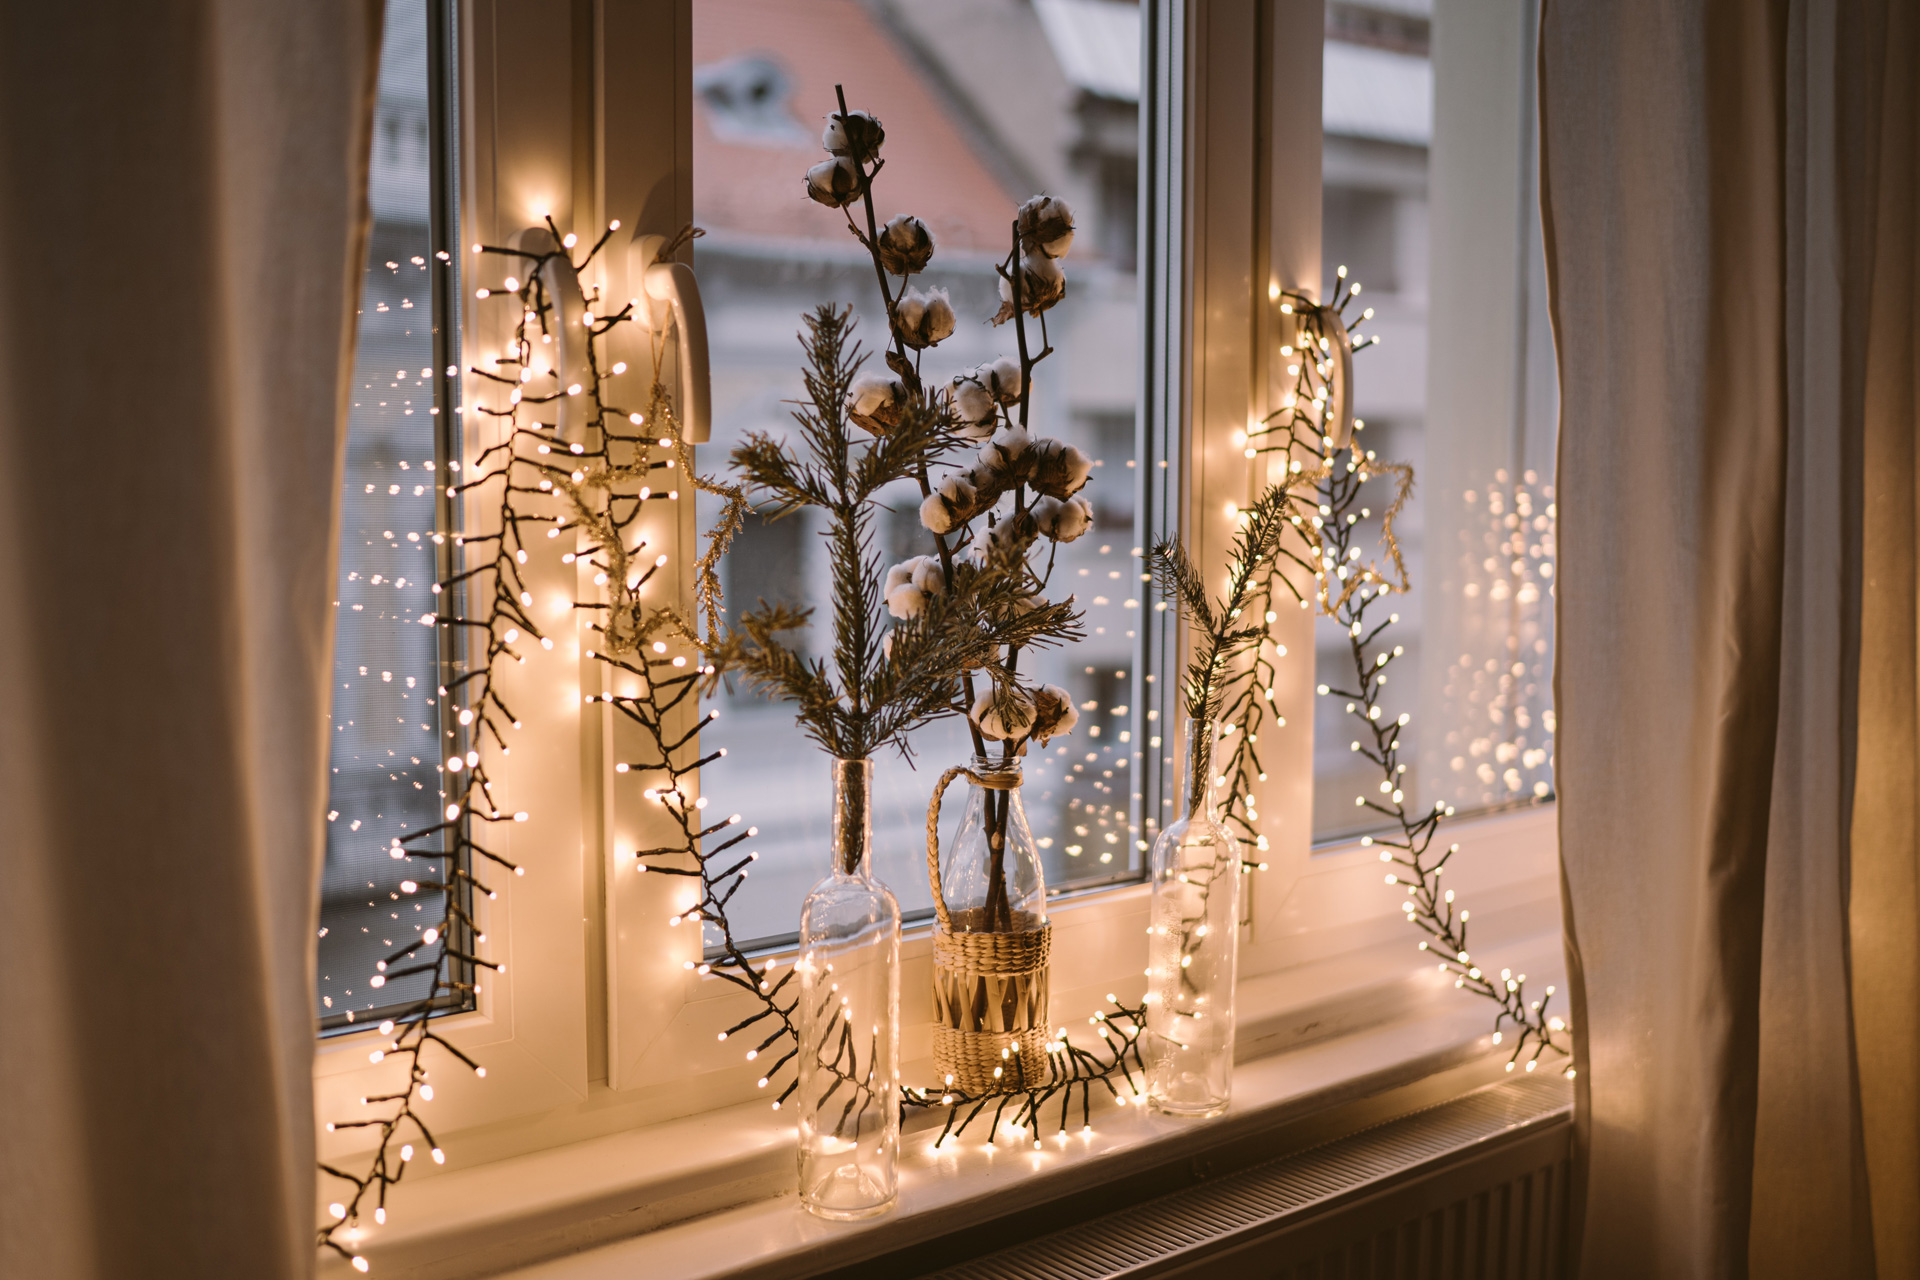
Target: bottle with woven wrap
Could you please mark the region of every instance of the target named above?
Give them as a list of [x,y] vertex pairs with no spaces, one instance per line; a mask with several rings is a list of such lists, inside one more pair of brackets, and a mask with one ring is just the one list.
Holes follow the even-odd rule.
[[[936,909],[934,987],[934,1046],[936,1067],[947,1087],[978,1095],[1042,1082],[1047,1078],[1048,966],[1051,932],[1047,918],[1044,874],[1021,800],[1022,762],[1018,757],[976,756],[969,770],[951,769],[936,792],[928,826]],[[960,823],[943,857],[935,849],[941,791],[959,776],[967,777],[968,791]]]
[[887,1211],[896,1197],[899,1139],[898,1062],[900,911],[893,893],[873,877],[871,865],[872,760],[835,759],[833,763],[832,864],[828,875],[813,888],[802,907],[797,963],[801,991],[793,1016],[799,1035],[798,1152],[800,1196],[816,1216],[857,1220]]
[[1217,721],[1185,719],[1180,772],[1180,817],[1161,832],[1151,851],[1150,933],[1145,1045],[1150,1107],[1168,1114],[1208,1117],[1225,1111],[1230,1099],[1234,1036],[1234,1002],[1242,864],[1238,839],[1219,819],[1212,752],[1217,736]]

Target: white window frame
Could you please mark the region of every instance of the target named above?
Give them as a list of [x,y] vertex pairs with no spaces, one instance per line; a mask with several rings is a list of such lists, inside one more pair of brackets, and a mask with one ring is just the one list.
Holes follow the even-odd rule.
[[[751,996],[687,965],[700,960],[701,931],[666,926],[685,884],[633,872],[632,850],[646,842],[644,780],[611,767],[638,750],[607,706],[583,707],[583,697],[609,687],[570,605],[586,584],[581,566],[562,566],[558,539],[526,567],[543,623],[555,623],[556,647],[501,677],[522,721],[511,758],[489,764],[508,804],[531,815],[498,836],[525,876],[493,876],[499,898],[476,903],[488,954],[508,967],[485,981],[474,1011],[440,1019],[438,1028],[488,1069],[484,1081],[451,1061],[432,1062],[436,1134],[466,1163],[559,1145],[759,1097],[761,1068],[717,1033],[754,1010]],[[1159,82],[1184,88],[1142,104],[1143,140],[1172,140],[1142,152],[1156,167],[1142,184],[1145,367],[1141,402],[1148,438],[1172,441],[1161,504],[1173,510],[1202,563],[1219,563],[1232,528],[1224,503],[1246,504],[1262,481],[1232,438],[1279,401],[1281,368],[1269,358],[1279,290],[1318,294],[1320,267],[1319,131],[1297,122],[1319,118],[1323,21],[1321,0],[1144,0],[1143,27]],[[619,217],[624,231],[673,232],[691,219],[691,0],[604,0],[570,7],[527,0],[462,0],[459,11],[462,242],[502,243],[546,212],[584,238]],[[1383,891],[1373,850],[1312,847],[1313,642],[1311,617],[1286,614],[1276,711],[1287,723],[1262,744],[1270,777],[1257,794],[1271,869],[1248,879],[1240,967],[1242,983],[1270,989],[1292,967],[1374,947],[1412,947],[1394,895]],[[1114,994],[1139,995],[1147,888],[1137,883],[1065,897],[1055,904],[1054,1018],[1070,1024]],[[1502,906],[1535,912],[1558,891],[1550,807],[1478,824],[1483,839],[1449,883],[1484,896],[1483,915]],[[393,1066],[369,1064],[369,1035],[356,1032],[320,1042],[314,1066],[319,1119],[350,1115],[360,1097],[393,1090]],[[903,1053],[909,1065],[930,1054],[931,943],[925,926],[909,929],[903,948]],[[465,363],[503,343],[501,310],[474,306],[471,278],[462,287]],[[690,493],[650,536],[681,567],[691,564],[698,542]],[[320,1134],[322,1157],[350,1163],[364,1133]],[[598,267],[608,296],[626,297],[625,253],[610,253]],[[468,458],[476,456],[498,424],[469,412],[464,423]],[[1175,654],[1161,661],[1162,679],[1180,668]]]

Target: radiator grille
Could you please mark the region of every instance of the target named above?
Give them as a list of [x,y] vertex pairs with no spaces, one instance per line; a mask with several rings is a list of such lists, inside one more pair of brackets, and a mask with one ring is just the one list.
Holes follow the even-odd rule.
[[1268,1280],[1555,1280],[1564,1273],[1561,1258],[1570,1101],[1562,1081],[1524,1078],[934,1273],[928,1280],[1095,1280],[1124,1276],[1261,1277]]

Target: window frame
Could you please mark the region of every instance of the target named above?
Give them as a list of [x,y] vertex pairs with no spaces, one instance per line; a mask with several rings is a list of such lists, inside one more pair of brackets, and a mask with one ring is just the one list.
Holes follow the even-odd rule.
[[[701,930],[666,927],[684,889],[672,877],[635,875],[631,853],[648,842],[641,778],[613,772],[632,730],[583,696],[613,689],[577,623],[501,683],[524,720],[510,759],[498,762],[505,804],[531,813],[501,836],[525,876],[495,878],[498,900],[476,902],[489,956],[509,964],[485,983],[474,1011],[439,1019],[438,1029],[488,1069],[484,1081],[450,1061],[433,1065],[435,1131],[460,1136],[462,1163],[559,1145],[761,1097],[760,1069],[717,1035],[756,1007],[751,995],[689,967],[701,962]],[[1320,290],[1320,139],[1297,121],[1320,116],[1323,15],[1320,0],[1142,0],[1143,42],[1157,92],[1141,105],[1143,175],[1139,224],[1143,335],[1137,507],[1150,530],[1182,529],[1202,563],[1218,562],[1233,531],[1225,502],[1247,505],[1261,480],[1232,438],[1280,400],[1283,363],[1271,358],[1279,292]],[[532,0],[457,0],[461,119],[459,204],[462,240],[501,243],[546,210],[564,230],[606,227],[669,233],[692,220],[691,0],[551,4]],[[1265,815],[1269,870],[1246,880],[1240,962],[1241,983],[1407,937],[1395,895],[1381,892],[1375,853],[1356,844],[1315,849],[1312,842],[1313,620],[1304,613],[1283,623],[1276,731],[1256,806]],[[1112,993],[1137,996],[1148,889],[1137,883],[1073,893],[1055,902],[1054,1015],[1070,1022]],[[1556,890],[1549,806],[1491,826],[1496,855],[1458,882],[1527,903]],[[335,1118],[392,1084],[356,1032],[321,1042],[314,1067],[319,1120]],[[907,1063],[929,1056],[931,931],[909,927],[903,946],[902,1052]],[[585,565],[562,566],[557,542],[526,566],[531,591],[557,616],[590,586]],[[1133,676],[1133,706],[1168,705],[1145,677],[1179,670],[1186,640],[1173,624],[1158,628]],[[466,363],[502,339],[496,310],[475,307],[468,277],[457,291]],[[699,542],[690,499],[657,534],[674,564],[691,565]],[[625,253],[608,253],[597,267],[609,296],[626,297]],[[1162,769],[1144,767],[1135,822],[1156,808]],[[492,420],[468,413],[461,424],[468,458],[484,447]],[[357,1133],[319,1134],[323,1157],[350,1161]],[[1142,583],[1143,625],[1155,599]]]
[[[501,672],[501,691],[523,716],[522,750],[497,770],[504,802],[538,795],[528,820],[490,832],[490,842],[527,873],[486,877],[497,896],[473,900],[475,923],[488,940],[482,953],[507,967],[481,984],[472,1010],[436,1018],[436,1031],[487,1068],[484,1079],[450,1061],[431,1065],[436,1127],[448,1132],[579,1103],[588,1098],[591,1067],[588,948],[580,926],[593,881],[581,859],[589,813],[577,692],[582,662],[577,639],[519,671]],[[571,220],[577,194],[570,179],[578,118],[572,95],[551,90],[577,84],[579,45],[567,11],[532,3],[463,0],[454,7],[460,131],[457,199],[463,240],[500,243],[545,207],[563,224]],[[327,1038],[317,1047],[314,1074],[320,1158],[343,1162],[365,1147],[366,1133],[324,1130],[326,1121],[353,1114],[361,1099],[405,1087],[400,1063],[370,1062],[372,1029]],[[462,283],[455,290],[461,352],[472,353],[505,337],[498,315],[475,307],[465,253],[453,253]],[[528,588],[547,598],[572,600],[576,585],[556,546],[527,567]],[[482,415],[461,413],[468,396],[453,399],[463,458],[475,457],[497,438],[497,425]],[[487,498],[466,497],[462,526],[485,527]],[[571,707],[554,703],[570,682],[575,692]],[[509,48],[515,74],[503,74]]]
[[[433,406],[430,412],[437,477],[449,476],[448,463],[461,460],[460,377],[450,370],[461,354],[461,327],[447,319],[458,316],[461,308],[459,263],[438,260],[440,250],[451,254],[458,248],[458,203],[453,193],[459,160],[445,144],[459,126],[452,95],[456,92],[458,46],[447,5],[424,0],[427,39],[429,168],[429,259]],[[319,1034],[324,1038],[355,1032],[415,1003],[411,997],[358,1013],[322,1014]],[[434,628],[434,683],[444,683],[443,673],[454,671],[465,650],[465,637],[454,628]],[[468,739],[446,697],[434,700],[435,741],[454,740],[450,754],[467,750]],[[434,530],[453,529],[455,504],[443,482],[433,486]],[[454,574],[455,548],[444,538],[432,548],[435,582],[444,582]],[[451,993],[435,999],[436,1018],[477,1007],[469,993]],[[445,944],[471,953],[473,929],[450,914]],[[469,872],[468,860],[449,831],[437,843],[439,850]],[[473,967],[466,961],[452,960],[447,973],[454,982],[473,983]],[[463,882],[449,891],[469,914],[475,909],[470,888]],[[462,598],[464,587],[455,587],[454,600]]]

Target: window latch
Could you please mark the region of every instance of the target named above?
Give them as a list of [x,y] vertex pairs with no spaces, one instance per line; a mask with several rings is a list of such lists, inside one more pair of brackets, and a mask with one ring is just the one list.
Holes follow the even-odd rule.
[[704,443],[710,439],[711,393],[707,333],[699,287],[693,269],[682,263],[657,260],[667,237],[636,234],[629,247],[628,280],[640,284],[641,296],[633,318],[643,330],[664,331],[670,323],[677,331],[678,412],[686,442]]

